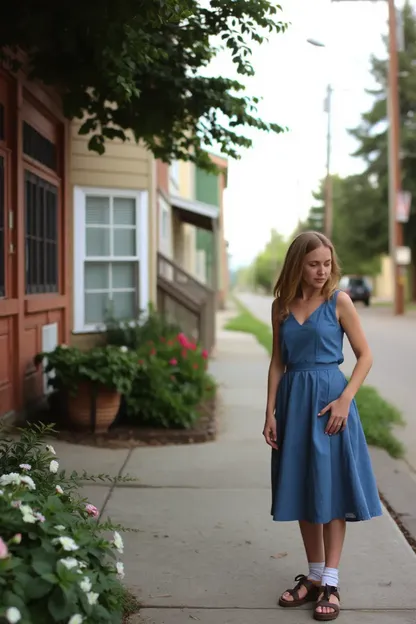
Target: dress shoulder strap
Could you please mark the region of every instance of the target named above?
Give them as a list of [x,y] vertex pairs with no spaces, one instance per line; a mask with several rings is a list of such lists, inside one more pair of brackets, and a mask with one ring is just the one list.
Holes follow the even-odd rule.
[[332,310],[334,315],[336,316],[336,309],[338,296],[340,292],[340,291],[338,288],[333,294],[329,300],[328,302],[329,304],[330,309]]

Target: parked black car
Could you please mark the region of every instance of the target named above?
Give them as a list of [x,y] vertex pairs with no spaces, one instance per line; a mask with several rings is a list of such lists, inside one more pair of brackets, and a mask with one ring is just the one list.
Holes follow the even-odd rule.
[[340,281],[339,286],[341,290],[346,292],[351,298],[353,302],[363,302],[366,306],[370,306],[371,294],[371,289],[367,281],[364,277],[358,276],[343,276]]

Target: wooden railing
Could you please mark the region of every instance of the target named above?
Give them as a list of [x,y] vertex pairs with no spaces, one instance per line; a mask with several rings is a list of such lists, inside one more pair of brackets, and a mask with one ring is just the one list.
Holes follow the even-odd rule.
[[215,343],[215,292],[210,288],[197,280],[174,262],[158,252],[157,265],[157,300],[158,310],[170,321],[179,325],[188,336],[200,341],[210,353]]

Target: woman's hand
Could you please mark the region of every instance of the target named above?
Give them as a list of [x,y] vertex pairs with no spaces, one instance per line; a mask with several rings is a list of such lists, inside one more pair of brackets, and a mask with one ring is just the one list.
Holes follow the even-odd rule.
[[324,416],[329,410],[331,414],[324,432],[329,435],[334,435],[345,430],[349,413],[351,402],[347,397],[341,396],[340,398],[332,402],[323,409],[318,415],[320,417]]
[[266,417],[265,423],[263,431],[263,435],[267,444],[276,450],[278,449],[277,440],[277,428],[276,419],[274,415]]

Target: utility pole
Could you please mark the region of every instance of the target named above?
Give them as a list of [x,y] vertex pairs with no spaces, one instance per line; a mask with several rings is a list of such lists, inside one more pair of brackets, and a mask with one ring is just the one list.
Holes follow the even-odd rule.
[[404,267],[398,264],[397,251],[403,244],[403,224],[397,220],[397,202],[402,189],[400,153],[400,113],[398,77],[397,29],[395,4],[394,0],[388,0],[389,14],[389,53],[388,86],[389,135],[389,207],[391,235],[391,256],[393,264],[394,278],[394,314],[403,316],[405,309],[405,274]]
[[328,85],[327,89],[326,106],[325,105],[327,116],[327,144],[326,167],[324,214],[324,233],[330,240],[332,236],[333,220],[333,196],[332,189],[331,166],[331,154],[332,140],[331,142],[332,134],[331,135],[332,127],[332,94],[333,90],[331,85]]

